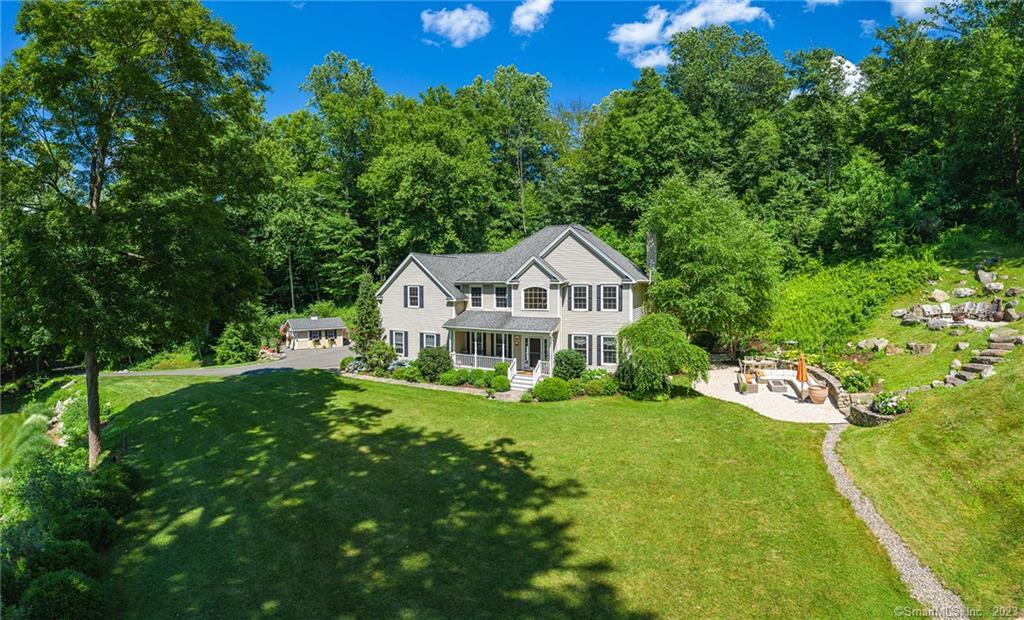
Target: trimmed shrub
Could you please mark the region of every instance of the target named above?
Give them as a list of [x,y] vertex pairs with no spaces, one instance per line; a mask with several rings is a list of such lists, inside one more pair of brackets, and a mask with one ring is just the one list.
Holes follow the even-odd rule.
[[478,368],[474,368],[469,372],[468,381],[472,386],[483,388],[489,386],[490,377],[488,371]]
[[81,540],[50,540],[32,556],[30,563],[32,573],[39,575],[70,569],[94,577],[99,577],[103,570],[103,563],[98,553],[87,543]]
[[414,383],[420,383],[425,380],[417,366],[409,365],[397,369],[392,373],[392,377],[396,379]]
[[260,341],[257,330],[252,323],[231,322],[226,325],[213,348],[216,365],[241,363],[255,361],[259,358]]
[[491,382],[491,388],[497,392],[508,392],[511,388],[511,383],[507,376],[505,375],[496,374]]
[[503,375],[507,377],[508,372],[509,368],[509,363],[504,362],[500,362],[495,364],[494,373],[497,375]]
[[20,607],[24,617],[31,620],[59,620],[67,618],[74,618],[81,620],[99,619],[104,617],[104,602],[97,583],[91,578],[75,570],[63,570],[45,574],[31,581],[22,598]]
[[451,355],[448,350],[440,347],[431,347],[420,350],[417,361],[421,373],[424,379],[431,382],[436,381],[441,374],[452,369],[452,364]]
[[586,367],[586,361],[583,355],[577,351],[572,349],[563,349],[556,352],[554,360],[555,364],[552,373],[554,377],[567,380],[579,378]]
[[[3,553],[0,557],[0,594],[0,598],[5,606],[13,604],[19,600],[30,580],[29,563],[25,557],[10,557],[10,553]],[[5,544],[10,535],[8,530],[5,534]]]
[[470,370],[463,368],[456,370],[456,385],[461,385],[470,382]]
[[606,369],[600,368],[588,369],[583,372],[580,377],[581,381],[587,382],[596,379],[606,379],[611,377],[611,375]]
[[397,354],[393,348],[384,341],[376,341],[369,346],[365,354],[365,361],[367,369],[373,372],[384,371],[397,359]]
[[541,402],[563,401],[571,399],[571,394],[568,382],[562,378],[556,377],[548,377],[538,382],[534,389],[534,394],[537,400]]
[[347,371],[348,367],[357,359],[352,356],[346,356],[340,361],[339,368],[343,371]]
[[598,396],[605,395],[605,381],[598,379],[593,379],[586,382],[583,387],[587,396]]
[[849,392],[866,392],[874,383],[876,379],[853,363],[844,361],[837,361],[825,365],[824,369],[829,373],[836,377],[841,383],[843,388]]
[[572,396],[581,396],[585,395],[584,382],[579,378],[573,378],[568,381],[569,388]]
[[454,370],[449,370],[440,374],[435,381],[441,385],[452,386],[460,385],[458,372]]
[[526,403],[532,402],[534,398],[533,390],[527,390],[521,395],[520,400],[521,402]]
[[116,523],[112,515],[107,510],[97,507],[86,507],[73,510],[61,517],[55,525],[55,535],[62,539],[80,539],[85,541],[98,551],[102,551],[111,545],[116,535]]

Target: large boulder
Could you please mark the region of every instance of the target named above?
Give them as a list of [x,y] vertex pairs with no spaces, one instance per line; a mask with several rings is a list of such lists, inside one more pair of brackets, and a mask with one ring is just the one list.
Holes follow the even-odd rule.
[[914,315],[910,314],[902,318],[901,323],[902,326],[908,326],[908,327],[917,325],[919,323],[920,319]]
[[934,289],[929,296],[929,300],[936,302],[943,302],[949,300],[949,294],[944,291],[940,289]]
[[957,287],[952,292],[954,297],[961,298],[970,297],[975,295],[975,289],[967,287]]
[[930,355],[936,348],[936,343],[921,343],[911,342],[906,345],[909,351],[915,355]]
[[962,342],[957,342],[954,347],[955,352],[956,351],[962,351],[968,349],[971,345],[967,342],[960,341]]
[[905,308],[899,308],[891,311],[891,316],[895,318],[902,318],[908,314],[908,310]]
[[876,338],[874,341],[874,349],[878,351],[884,351],[888,347],[889,343],[888,339],[882,338]]
[[988,271],[979,268],[976,272],[976,277],[979,282],[983,284],[987,284],[993,282],[996,278],[996,273]]
[[1013,322],[1018,320],[1021,318],[1021,314],[1014,308],[1009,308],[1004,311],[1003,316],[1004,320],[1009,322]]
[[938,318],[928,319],[927,325],[928,329],[936,331],[946,329],[949,325],[949,321],[946,319]]
[[1020,287],[1011,287],[1006,291],[1006,295],[1011,297],[1024,296],[1024,288]]
[[984,290],[989,293],[997,293],[1003,290],[1004,286],[1003,282],[991,282],[984,285]]

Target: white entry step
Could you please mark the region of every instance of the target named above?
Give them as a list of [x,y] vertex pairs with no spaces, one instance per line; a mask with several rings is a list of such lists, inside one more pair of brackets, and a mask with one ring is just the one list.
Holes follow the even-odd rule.
[[511,386],[513,390],[525,391],[534,387],[534,380],[531,375],[516,374],[511,381]]

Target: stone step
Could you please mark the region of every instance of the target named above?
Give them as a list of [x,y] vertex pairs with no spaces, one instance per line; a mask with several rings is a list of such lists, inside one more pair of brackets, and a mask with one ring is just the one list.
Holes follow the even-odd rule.
[[964,371],[976,373],[981,373],[984,371],[993,369],[993,365],[989,364],[979,363],[975,363],[971,362],[973,363],[966,364],[962,366],[961,370]]
[[999,349],[1009,351],[1013,349],[1015,345],[1012,343],[993,342],[989,344],[989,349]]
[[947,377],[945,381],[946,385],[955,387],[962,385],[967,382],[956,377]]
[[981,355],[992,357],[1002,357],[1006,356],[1009,352],[1008,350],[1000,349],[993,349],[989,348],[991,349],[986,349],[981,352]]
[[994,333],[989,336],[989,343],[1014,344],[1019,336],[1016,335],[999,335]]
[[1005,358],[979,355],[980,356],[974,356],[971,361],[972,363],[985,364],[997,364],[1006,361]]
[[981,375],[975,372],[965,371],[961,370],[956,373],[956,377],[966,382],[977,378]]

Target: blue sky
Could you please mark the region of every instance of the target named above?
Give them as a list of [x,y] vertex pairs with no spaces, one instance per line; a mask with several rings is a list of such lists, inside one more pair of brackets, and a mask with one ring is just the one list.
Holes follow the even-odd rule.
[[[496,66],[512,64],[527,72],[542,72],[552,84],[552,103],[595,103],[613,89],[627,87],[638,74],[637,65],[664,63],[663,43],[673,30],[710,23],[728,23],[738,30],[749,29],[763,36],[779,59],[788,50],[827,46],[856,63],[877,43],[864,30],[874,24],[885,26],[894,23],[896,15],[918,18],[930,0],[866,1],[844,0],[804,0],[767,2],[755,0],[696,0],[689,2],[588,2],[564,0],[524,0],[512,2],[435,3],[431,2],[205,2],[216,15],[235,26],[237,36],[269,57],[271,65],[266,107],[268,119],[301,108],[307,102],[299,87],[312,65],[321,62],[325,54],[334,49],[371,66],[378,81],[386,91],[415,95],[432,85],[443,84],[455,89],[479,75],[490,76]],[[0,35],[4,60],[21,44],[13,29],[18,2],[0,2]]]

